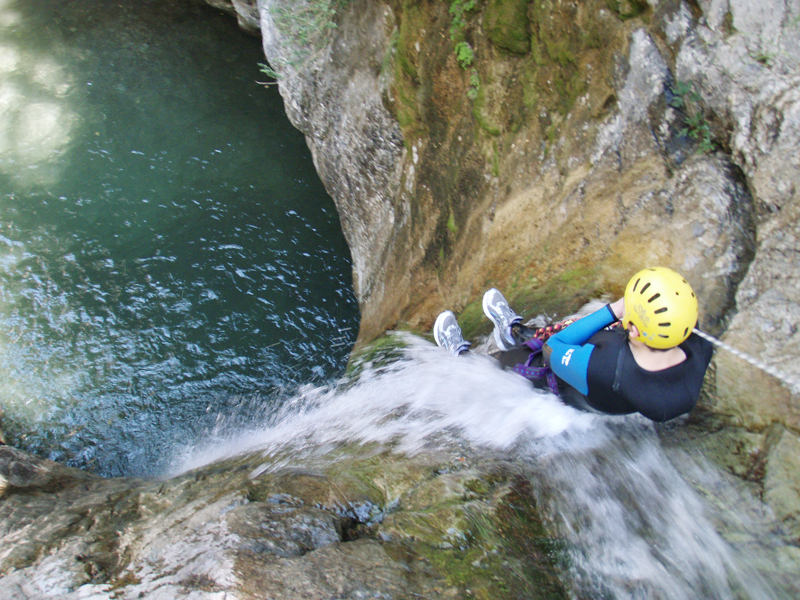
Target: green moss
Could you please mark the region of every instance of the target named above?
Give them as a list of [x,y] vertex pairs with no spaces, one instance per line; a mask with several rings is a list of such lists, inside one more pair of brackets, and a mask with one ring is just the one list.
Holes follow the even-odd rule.
[[355,378],[359,376],[365,365],[370,364],[374,367],[380,367],[395,362],[402,356],[405,345],[401,338],[391,335],[383,335],[357,351],[354,351],[350,358],[346,371],[346,377]]
[[412,50],[420,34],[421,28],[424,22],[424,16],[421,8],[409,0],[405,0],[403,4],[402,17],[397,36],[397,55],[396,62],[403,75],[415,81],[419,80],[415,63],[412,59],[413,54]]
[[543,66],[547,64],[547,58],[544,49],[543,45],[537,36],[532,36],[531,43],[531,52],[534,62],[535,66]]
[[558,136],[558,127],[556,124],[552,124],[547,127],[546,132],[547,139],[550,147],[554,146]]
[[615,13],[622,19],[625,20],[637,17],[643,14],[648,8],[648,4],[646,0],[606,0],[608,8]]
[[571,111],[578,98],[586,92],[586,83],[581,73],[575,70],[564,71],[562,77],[557,77],[554,82],[559,100],[557,106],[559,113],[565,116]]
[[396,115],[399,124],[403,132],[406,145],[409,149],[412,141],[418,137],[422,128],[421,120],[416,99],[416,91],[414,87],[406,82],[398,81],[396,88],[396,94],[395,98],[397,102],[396,111]]
[[[481,549],[473,548],[465,552],[457,550],[445,550],[436,548],[425,556],[436,568],[440,572],[446,574],[447,583],[463,590],[470,590],[470,597],[490,600],[508,598],[507,587],[504,582],[506,575],[503,571],[503,566],[497,556],[489,555]],[[472,567],[473,562],[479,564],[482,568]]]
[[533,61],[524,65],[525,89],[525,97],[528,104],[534,101],[543,102],[547,110],[554,110],[565,116],[571,111],[577,98],[586,91],[585,75],[580,68],[578,58],[585,49],[586,36],[575,19],[575,15],[567,8],[559,8],[548,1],[533,3],[531,27],[535,34],[531,39],[531,45]]
[[465,590],[470,590],[470,597],[497,600],[508,598],[506,580],[508,575],[503,571],[504,563],[502,554],[495,551],[497,546],[489,540],[497,537],[496,526],[491,519],[474,510],[463,513],[462,523],[467,529],[463,531],[451,531],[450,541],[440,536],[429,536],[430,532],[437,531],[443,525],[427,524],[431,531],[425,531],[424,524],[415,537],[420,543],[414,545],[415,551],[429,561],[434,567],[436,571],[445,577],[449,585]]
[[485,113],[484,109],[486,104],[485,86],[481,86],[477,88],[477,93],[473,103],[473,114],[476,121],[481,129],[490,135],[495,136],[499,136],[501,132],[500,128],[495,124],[491,122],[489,118]]
[[563,68],[567,68],[576,64],[576,56],[573,50],[574,46],[574,41],[569,38],[556,38],[550,37],[545,40],[545,44],[549,57]]
[[531,48],[530,21],[528,15],[528,0],[490,0],[485,12],[484,21],[490,40],[499,48],[518,54],[527,54]]
[[453,212],[451,211],[448,218],[447,225],[448,230],[454,235],[458,233],[458,228],[455,222],[455,218]]
[[506,296],[515,307],[519,306],[518,312],[524,310],[529,317],[541,313],[563,317],[574,312],[587,301],[592,298],[601,296],[604,291],[599,288],[600,277],[597,267],[587,267],[579,266],[571,270],[565,271],[554,277],[549,278],[543,282],[536,278],[521,280],[519,286]]
[[[560,600],[568,597],[560,581],[564,565],[564,548],[550,536],[541,521],[528,484],[522,480],[509,488],[494,510],[486,510],[482,504],[469,503],[465,505],[463,513],[463,529],[451,536],[450,548],[440,543],[429,544],[415,543],[415,551],[426,558],[440,574],[445,576],[448,584],[468,593],[469,597],[496,600],[523,598],[534,600]],[[481,487],[482,491],[489,492],[489,488]]]
[[501,132],[500,128],[492,123],[479,107],[475,107],[473,111],[475,117],[481,129],[487,133],[493,136],[499,136]]
[[459,324],[462,330],[464,338],[468,340],[474,340],[480,336],[489,332],[491,324],[483,313],[482,304],[482,297],[465,306],[457,315]]
[[424,27],[426,18],[422,8],[409,0],[404,0],[401,23],[393,39],[395,107],[394,108],[397,119],[403,133],[405,143],[408,148],[423,130],[422,121],[419,110],[417,93],[420,83],[415,56],[415,46],[421,31]]
[[539,104],[541,92],[538,88],[535,70],[526,70],[522,72],[522,100],[523,104],[529,111],[533,112],[537,105]]
[[471,479],[464,482],[464,485],[466,489],[476,494],[480,495],[484,495],[488,493],[491,489],[489,482],[479,478],[474,478],[476,479]]
[[586,89],[585,79],[582,74],[576,67],[577,58],[572,46],[573,40],[569,39],[550,40],[546,45],[551,64],[557,64],[557,68],[550,68],[542,71],[540,77],[540,83],[542,91],[555,92],[556,100],[553,107],[561,114],[566,115],[571,110],[576,100]]
[[497,510],[496,520],[499,537],[504,544],[515,549],[515,560],[508,561],[513,575],[508,582],[513,597],[523,597],[533,600],[557,600],[569,598],[567,592],[562,584],[560,575],[566,568],[566,549],[563,542],[553,537],[544,526],[539,516],[539,512],[529,481],[520,479]]

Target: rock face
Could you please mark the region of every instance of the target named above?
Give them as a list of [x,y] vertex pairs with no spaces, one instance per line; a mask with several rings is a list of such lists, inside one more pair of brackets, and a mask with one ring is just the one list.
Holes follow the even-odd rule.
[[[463,598],[465,586],[481,598],[566,598],[548,536],[531,505],[530,485],[516,476],[514,466],[499,460],[474,465],[464,456],[442,452],[425,454],[409,460],[374,450],[340,454],[347,465],[310,466],[267,470],[260,454],[224,462],[164,482],[123,479],[103,479],[0,446],[0,523],[0,597],[9,600],[41,598],[76,599],[191,598],[197,600],[270,598],[274,600],[345,598]],[[501,538],[525,540],[513,550],[497,546]],[[466,531],[471,537],[469,544],[459,541]]]
[[[798,112],[797,69],[798,14],[783,3],[686,2],[530,2],[494,0],[465,11],[461,3],[409,3],[357,0],[341,3],[263,0],[257,4],[266,55],[277,72],[289,117],[306,136],[320,174],[337,204],[352,254],[362,315],[360,342],[367,342],[392,326],[427,329],[440,309],[464,310],[469,332],[478,297],[489,284],[501,287],[520,310],[565,314],[588,297],[604,292],[618,295],[631,273],[646,264],[669,265],[686,275],[700,296],[703,327],[772,362],[798,354],[795,337],[797,277],[789,266],[797,249]],[[793,403],[789,392],[754,371],[748,388],[728,380],[739,369],[726,357],[720,361],[719,386],[743,421],[758,427],[775,419],[797,419],[798,410],[753,410],[759,386],[774,386],[783,406]],[[315,26],[302,25],[290,15],[301,6],[316,15]],[[237,2],[230,8],[252,24],[255,5]],[[783,367],[796,378],[796,366]]]
[[[360,346],[389,328],[428,329],[440,309],[455,309],[468,336],[486,332],[479,301],[485,287],[498,286],[522,315],[563,315],[591,296],[620,293],[630,275],[644,265],[669,265],[687,276],[700,297],[703,328],[797,379],[800,371],[798,339],[800,176],[800,6],[780,0],[681,0],[559,1],[487,0],[466,11],[464,2],[377,0],[214,0],[210,3],[238,15],[242,27],[261,33],[266,56],[279,77],[288,116],[305,134],[320,176],[337,204],[351,252],[362,315]],[[562,597],[556,566],[548,560],[548,538],[528,511],[514,512],[531,499],[506,463],[479,466],[426,455],[397,464],[382,455],[349,459],[372,474],[366,480],[329,469],[259,473],[253,456],[164,482],[96,479],[0,446],[2,537],[0,595],[10,598],[81,597],[297,598],[362,597],[464,597]],[[706,452],[723,472],[737,476],[749,501],[773,518],[785,572],[795,572],[800,522],[799,438],[800,396],[792,387],[720,350],[691,428],[663,432],[673,457]],[[488,526],[481,541],[463,550],[447,531],[462,531],[465,514]],[[713,504],[715,490],[697,484]],[[398,497],[405,510],[385,510]],[[538,555],[524,539],[542,541]]]
[[[354,1],[344,3],[335,16],[336,29],[322,30],[301,52],[286,4],[278,0],[259,3],[265,52],[278,72],[289,118],[305,133],[322,178],[337,203],[351,249],[362,314],[361,341],[368,341],[391,326],[427,327],[441,308],[463,309],[490,284],[501,285],[516,304],[539,310],[568,312],[573,304],[600,290],[618,292],[641,264],[669,264],[689,276],[701,297],[709,326],[718,326],[733,304],[732,295],[753,256],[756,235],[754,202],[740,166],[726,153],[696,154],[706,122],[702,103],[688,101],[695,94],[692,79],[678,80],[672,48],[680,48],[674,29],[686,8],[675,2],[653,10],[642,4],[610,10],[607,2],[561,3],[490,2],[456,17],[438,2],[409,4]],[[461,43],[467,58],[454,52],[454,42]]]
[[[680,0],[566,1],[489,0],[472,7],[464,2],[351,0],[347,2],[236,1],[229,8],[251,23],[256,6],[266,56],[276,70],[289,117],[306,136],[321,177],[336,202],[353,257],[356,289],[362,311],[360,345],[389,328],[428,330],[439,310],[455,309],[467,336],[487,332],[478,300],[489,285],[500,287],[521,314],[563,315],[591,296],[620,294],[629,276],[644,265],[669,265],[685,275],[700,296],[702,328],[782,371],[782,381],[722,350],[717,353],[701,408],[744,430],[751,451],[748,469],[772,490],[765,498],[793,498],[800,484],[771,454],[796,446],[800,429],[798,298],[800,143],[800,13],[797,4],[782,1]],[[782,521],[797,535],[798,506],[782,499],[775,504]],[[309,28],[292,19],[292,10],[324,17]],[[775,442],[774,427],[781,427],[780,442]]]

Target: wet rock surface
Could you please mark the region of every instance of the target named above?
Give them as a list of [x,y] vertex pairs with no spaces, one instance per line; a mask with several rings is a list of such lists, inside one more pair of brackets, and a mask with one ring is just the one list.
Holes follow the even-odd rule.
[[[645,263],[670,265],[686,275],[700,295],[704,327],[734,345],[798,377],[798,209],[800,128],[797,9],[781,2],[541,2],[524,10],[531,51],[511,39],[507,13],[481,13],[493,29],[484,33],[475,14],[468,21],[468,39],[476,53],[477,97],[468,97],[472,71],[460,68],[449,41],[448,3],[350,2],[337,17],[337,29],[306,60],[292,60],[292,39],[275,24],[274,15],[287,1],[225,3],[252,25],[257,7],[266,54],[278,71],[288,114],[306,135],[320,173],[338,206],[353,256],[362,316],[362,344],[392,326],[427,330],[442,308],[458,310],[467,335],[485,332],[478,299],[487,286],[501,287],[522,314],[564,314],[599,292],[620,293],[628,276]],[[0,588],[9,597],[133,597],[256,598],[466,597],[563,596],[557,568],[519,536],[493,554],[480,542],[462,547],[464,506],[482,516],[516,510],[503,498],[531,499],[509,464],[500,480],[479,466],[421,456],[394,470],[415,476],[364,481],[315,471],[282,471],[251,480],[256,463],[245,459],[165,482],[97,481],[12,452],[1,454],[3,537]],[[713,508],[719,532],[742,547],[768,540],[761,566],[788,592],[797,590],[799,489],[797,464],[800,405],[797,391],[723,351],[717,352],[700,407],[688,426],[659,430],[667,453],[681,474]],[[549,540],[546,530],[531,529],[530,539]],[[735,516],[751,514],[759,526],[749,527]],[[404,510],[389,510],[399,496]],[[537,573],[535,583],[518,573]]]
[[[257,455],[222,462],[166,481],[97,478],[6,448],[0,455],[0,471],[8,484],[0,501],[2,550],[0,554],[0,595],[4,598],[287,598],[462,598],[471,595],[505,599],[510,588],[529,597],[565,598],[556,561],[547,552],[495,547],[512,522],[528,545],[545,547],[552,540],[534,511],[519,507],[521,500],[533,504],[530,488],[518,476],[514,465],[500,460],[477,466],[463,456],[439,452],[411,458],[360,450],[329,473],[313,467],[282,469],[260,475],[265,459]],[[51,488],[52,472],[58,471],[60,487]],[[482,529],[473,526],[476,514],[482,515]],[[513,564],[516,574],[503,574]]]
[[[620,294],[630,274],[646,264],[667,264],[685,275],[699,294],[702,328],[780,371],[780,380],[725,350],[717,350],[697,419],[711,429],[725,429],[737,459],[715,451],[713,461],[724,472],[735,472],[777,513],[784,542],[796,545],[798,477],[789,468],[800,431],[798,321],[800,278],[797,268],[800,123],[797,7],[780,2],[732,3],[724,0],[639,2],[492,2],[464,14],[460,25],[441,3],[350,2],[337,14],[337,28],[308,61],[285,61],[295,39],[272,18],[285,4],[280,0],[260,2],[265,54],[275,59],[288,114],[307,137],[323,179],[338,205],[354,258],[362,316],[360,339],[363,343],[391,326],[428,331],[439,310],[456,310],[467,339],[488,331],[479,300],[487,287],[500,287],[521,315],[563,316],[588,297]],[[370,135],[361,106],[370,106],[370,118],[399,123],[402,138]],[[370,32],[371,52],[346,52],[354,31]],[[467,43],[474,62],[460,62],[454,48],[458,40]],[[369,55],[375,70],[364,69]]]

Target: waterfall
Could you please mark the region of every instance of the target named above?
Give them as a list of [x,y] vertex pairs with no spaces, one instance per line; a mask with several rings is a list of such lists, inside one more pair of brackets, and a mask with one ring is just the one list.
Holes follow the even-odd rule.
[[[415,454],[433,446],[457,443],[479,454],[505,453],[522,466],[550,523],[567,542],[571,576],[579,597],[638,598],[772,598],[769,588],[749,565],[755,561],[746,548],[730,544],[714,529],[712,508],[677,470],[661,445],[654,425],[640,416],[610,417],[580,412],[561,403],[554,395],[533,389],[525,379],[498,367],[492,357],[474,353],[456,358],[430,343],[408,334],[396,334],[404,346],[401,358],[387,365],[368,365],[354,384],[351,380],[326,388],[308,386],[265,423],[244,431],[218,431],[216,440],[186,450],[175,466],[176,473],[244,452],[263,452],[264,463],[251,474],[252,478],[311,457],[322,457],[339,443],[390,443],[397,453]],[[744,513],[740,527],[752,527]]]

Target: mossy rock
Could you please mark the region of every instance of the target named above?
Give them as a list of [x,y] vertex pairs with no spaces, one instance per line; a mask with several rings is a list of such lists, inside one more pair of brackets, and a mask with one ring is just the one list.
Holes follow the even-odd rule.
[[405,512],[395,515],[385,525],[387,529],[412,535],[414,552],[432,564],[438,572],[445,574],[449,584],[462,590],[468,590],[469,597],[490,599],[515,598],[557,600],[568,597],[561,581],[565,567],[564,552],[561,542],[551,537],[540,520],[529,482],[513,477],[502,483],[502,494],[490,500],[474,501],[426,512]]
[[405,344],[401,337],[395,335],[385,334],[366,345],[358,348],[352,353],[346,371],[346,375],[353,379],[357,379],[359,375],[365,367],[378,368],[392,364],[402,357]]
[[609,9],[616,13],[621,19],[625,20],[637,17],[643,14],[648,8],[648,4],[646,0],[607,0],[607,4]]
[[466,547],[467,543],[465,531],[466,527],[465,514],[461,506],[453,506],[431,511],[403,511],[388,515],[384,520],[380,527],[381,534],[386,538],[395,540],[407,537],[414,540],[419,541],[436,548]]
[[427,510],[433,507],[474,500],[487,494],[491,488],[488,482],[484,480],[481,473],[474,469],[442,474],[417,487],[404,498],[403,506],[411,510]]
[[531,45],[530,20],[528,16],[528,0],[491,0],[486,8],[485,17],[485,25],[489,38],[497,47],[516,54],[524,55],[530,51]]
[[[555,320],[560,319],[575,313],[590,300],[602,298],[606,294],[617,297],[622,295],[622,290],[610,289],[598,268],[577,266],[573,269],[554,275],[546,279],[538,277],[535,272],[521,271],[515,279],[502,286],[501,291],[514,310],[525,319],[531,319],[539,315],[545,315]],[[490,333],[494,327],[482,310],[482,294],[458,313],[458,321],[465,339],[475,340]],[[484,285],[485,289],[499,285],[490,280]]]

